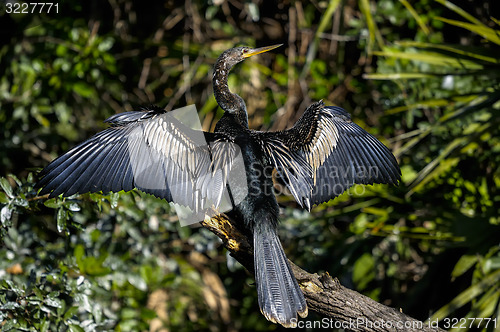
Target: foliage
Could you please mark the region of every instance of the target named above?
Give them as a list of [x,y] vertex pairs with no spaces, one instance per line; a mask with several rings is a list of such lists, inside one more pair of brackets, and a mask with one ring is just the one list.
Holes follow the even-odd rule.
[[290,259],[311,272],[328,271],[346,285],[419,319],[470,318],[498,318],[500,313],[499,137],[499,19],[490,15],[498,5],[492,0],[479,5],[469,0],[416,0],[297,2],[276,5],[244,1],[218,2],[158,2],[147,7],[128,0],[119,2],[61,2],[59,15],[0,15],[4,45],[0,49],[0,108],[1,138],[0,219],[0,324],[2,331],[183,330],[268,330],[277,328],[259,314],[253,278],[229,257],[213,235],[203,228],[181,228],[167,203],[141,193],[86,194],[65,199],[38,197],[33,189],[38,168],[105,126],[101,122],[111,114],[154,103],[169,109],[196,103],[205,129],[210,129],[221,114],[211,93],[211,66],[220,52],[236,44],[265,45],[288,42],[285,48],[239,65],[229,83],[247,102],[252,127],[275,130],[289,127],[312,100],[322,99],[348,109],[354,120],[392,148],[401,164],[403,180],[400,186],[356,186],[335,200],[314,208],[311,213],[300,210],[289,196],[279,197],[283,208],[281,238]]
[[[424,201],[426,196],[438,186],[443,187],[443,199],[446,209],[442,214],[444,222],[449,223],[455,234],[462,234],[464,238],[459,245],[466,248],[465,254],[457,261],[451,274],[452,280],[473,269],[472,284],[432,315],[431,319],[445,319],[466,305],[470,305],[470,310],[463,318],[486,317],[496,317],[500,306],[500,293],[498,287],[500,272],[496,263],[498,259],[499,191],[499,130],[500,118],[497,113],[500,108],[500,60],[495,55],[498,51],[500,29],[491,28],[459,8],[454,8],[455,12],[470,22],[437,17],[435,20],[463,28],[472,36],[478,34],[486,39],[477,47],[409,41],[402,41],[393,46],[388,46],[376,54],[383,57],[378,63],[378,73],[365,76],[372,79],[389,79],[394,81],[400,89],[396,95],[385,94],[386,101],[395,100],[399,94],[407,96],[404,100],[397,101],[395,107],[387,110],[386,114],[406,113],[401,126],[411,133],[400,140],[402,146],[395,152],[401,156],[408,155],[406,165],[419,165],[413,171],[413,178],[407,179],[408,189],[406,199],[415,196]],[[425,213],[417,219],[426,220],[431,213]],[[472,238],[470,234],[476,234],[482,241]],[[487,22],[491,27],[495,22]],[[439,143],[433,147],[432,141]]]

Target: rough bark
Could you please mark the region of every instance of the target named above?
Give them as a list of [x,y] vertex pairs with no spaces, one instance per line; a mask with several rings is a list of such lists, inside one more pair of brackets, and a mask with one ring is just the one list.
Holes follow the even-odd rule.
[[[381,304],[368,297],[341,285],[337,278],[332,278],[327,272],[321,275],[308,273],[289,261],[300,286],[304,293],[309,309],[326,317],[319,322],[306,322],[310,324],[317,323],[329,327],[338,327],[351,331],[368,331],[372,332],[401,331],[446,331],[437,327],[432,327],[425,323],[408,316],[401,311]],[[240,262],[243,266],[253,273],[253,252],[251,235],[246,234],[238,225],[236,221],[232,220],[226,215],[222,215],[203,221],[202,225],[218,236],[234,258]]]

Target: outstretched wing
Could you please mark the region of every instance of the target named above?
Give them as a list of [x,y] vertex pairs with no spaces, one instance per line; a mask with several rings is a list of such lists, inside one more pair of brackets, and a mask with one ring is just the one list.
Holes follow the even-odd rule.
[[50,198],[59,195],[68,196],[78,193],[92,192],[127,191],[136,188],[160,198],[188,207],[194,211],[198,211],[208,205],[218,207],[225,191],[228,175],[239,152],[238,147],[222,134],[215,134],[191,129],[179,121],[168,112],[158,108],[141,111],[127,112],[115,115],[106,120],[111,126],[78,145],[49,164],[40,174],[42,178],[36,186],[41,189],[40,195],[50,193]]
[[350,115],[342,108],[330,106],[325,106],[321,101],[308,107],[303,115],[293,127],[287,130],[278,132],[255,132],[262,143],[262,149],[276,169],[299,204],[310,209],[311,205],[325,202],[339,195],[355,184],[367,184],[382,183],[397,184],[400,179],[400,170],[396,160],[390,150],[373,136],[351,121]]

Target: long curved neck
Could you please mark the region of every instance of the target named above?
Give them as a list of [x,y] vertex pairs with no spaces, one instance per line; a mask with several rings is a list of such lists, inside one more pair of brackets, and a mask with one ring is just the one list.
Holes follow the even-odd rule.
[[213,89],[216,101],[223,110],[233,115],[240,124],[248,129],[248,116],[245,103],[241,97],[235,93],[233,93],[229,90],[228,83],[228,76],[233,64],[229,63],[221,56],[217,61],[214,68],[213,81]]

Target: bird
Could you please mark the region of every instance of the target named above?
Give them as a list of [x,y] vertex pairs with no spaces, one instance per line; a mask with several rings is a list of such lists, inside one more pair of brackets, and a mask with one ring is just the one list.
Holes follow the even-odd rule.
[[380,183],[397,185],[402,177],[396,158],[386,146],[351,120],[350,114],[338,106],[327,106],[321,101],[315,102],[306,108],[302,116],[291,128],[280,131],[260,131],[249,128],[246,104],[240,96],[229,89],[227,76],[235,65],[252,56],[270,51],[283,44],[255,48],[241,46],[225,50],[215,62],[212,81],[215,99],[224,112],[212,133],[189,127],[166,110],[156,106],[116,114],[105,120],[110,126],[58,157],[42,170],[36,188],[41,189],[37,195],[68,196],[90,192],[130,191],[134,188],[188,208],[195,213],[207,213],[221,206],[224,199],[229,199],[231,213],[253,237],[254,274],[260,310],[267,320],[288,327],[296,326],[297,316],[306,317],[308,313],[306,300],[288,262],[278,235],[280,209],[273,188],[273,173],[277,175],[300,206],[309,210],[314,206],[335,198],[355,184],[369,184]]

